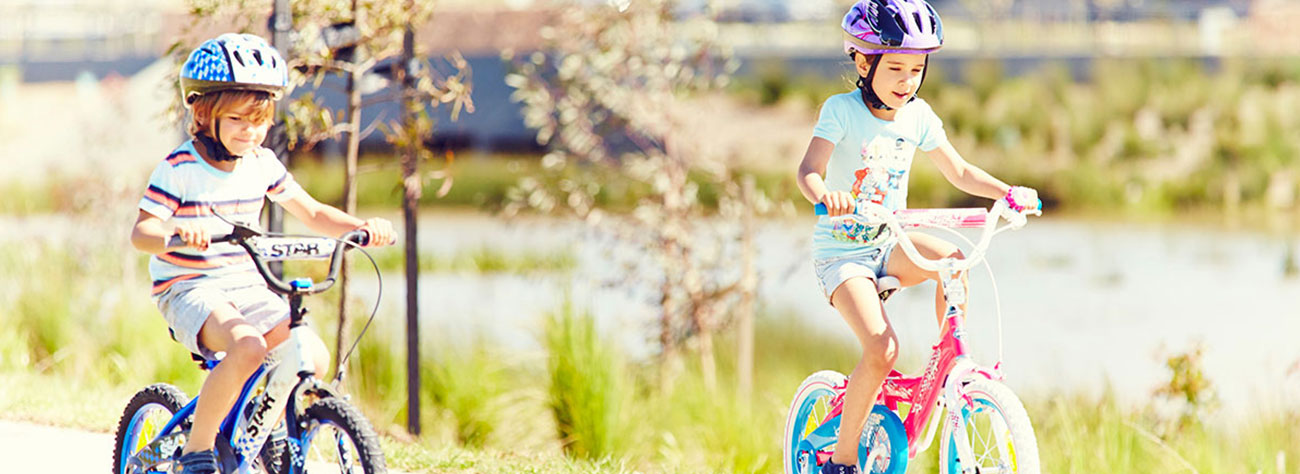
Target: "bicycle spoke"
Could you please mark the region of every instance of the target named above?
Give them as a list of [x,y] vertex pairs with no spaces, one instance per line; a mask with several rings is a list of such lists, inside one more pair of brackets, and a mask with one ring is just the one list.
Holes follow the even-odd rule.
[[353,459],[352,452],[348,446],[347,439],[341,430],[335,430],[335,438],[341,472],[351,474],[355,465],[355,459]]

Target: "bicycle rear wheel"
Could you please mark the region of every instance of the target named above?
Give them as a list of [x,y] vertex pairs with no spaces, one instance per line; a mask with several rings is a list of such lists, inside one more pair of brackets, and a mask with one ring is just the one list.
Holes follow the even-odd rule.
[[[1022,403],[1008,387],[992,380],[981,379],[969,383],[960,390],[972,400],[972,404],[960,408],[965,424],[966,433],[978,472],[993,473],[1039,474],[1040,468],[1036,439],[1032,425]],[[945,423],[939,455],[942,474],[956,474],[962,471],[952,427]]]
[[784,474],[809,474],[814,473],[817,465],[816,453],[801,448],[801,444],[815,429],[826,421],[831,410],[831,402],[838,393],[836,387],[845,386],[846,376],[834,371],[827,370],[817,372],[809,376],[801,383],[791,404],[786,423],[784,437],[782,437]]
[[[784,469],[785,474],[815,474],[819,469],[818,451],[829,451],[835,442],[833,433],[838,431],[838,420],[830,417],[832,401],[843,391],[847,377],[835,371],[822,371],[810,375],[800,386],[791,405],[782,442]],[[869,414],[860,437],[858,456],[860,472],[876,474],[900,474],[905,471],[908,459],[906,434],[900,418],[884,406],[876,405]],[[812,446],[804,441],[815,441],[820,445]],[[824,425],[835,430],[818,429]]]
[[[161,434],[160,430],[188,403],[188,396],[174,386],[163,384],[155,384],[142,389],[133,396],[124,411],[116,430],[113,460],[115,474],[140,474],[155,471],[154,467],[166,467],[179,453],[184,439],[174,439],[172,444],[147,455],[138,466],[133,467],[130,462],[132,457],[149,447],[149,443]],[[168,469],[156,469],[160,472],[169,472]]]
[[378,438],[369,422],[353,407],[340,398],[326,398],[311,405],[306,411],[307,427],[300,437],[301,447],[305,456],[304,471],[309,474],[343,473],[348,474],[382,474],[387,472],[386,463]]

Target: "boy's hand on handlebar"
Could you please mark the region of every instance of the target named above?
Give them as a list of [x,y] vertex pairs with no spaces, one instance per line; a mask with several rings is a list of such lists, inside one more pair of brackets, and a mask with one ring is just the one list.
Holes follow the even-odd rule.
[[201,226],[195,223],[178,224],[174,229],[174,235],[179,237],[186,247],[197,249],[201,251],[207,250],[211,242],[211,235]]
[[369,241],[365,247],[378,247],[390,245],[396,242],[396,233],[391,222],[382,218],[372,218],[367,220],[357,229],[365,231],[369,234]]
[[820,202],[827,208],[827,215],[833,217],[852,213],[855,211],[856,203],[853,197],[849,192],[843,191],[831,191],[823,195]]

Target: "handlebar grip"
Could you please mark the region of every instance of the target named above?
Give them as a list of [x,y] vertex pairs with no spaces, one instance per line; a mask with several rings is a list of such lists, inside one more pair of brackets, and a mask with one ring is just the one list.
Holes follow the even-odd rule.
[[[166,248],[172,248],[185,247],[186,245],[183,239],[178,235],[172,235],[167,241]],[[235,234],[219,234],[221,235],[212,236],[209,243],[216,243],[231,242],[235,240]]]
[[824,203],[816,203],[814,207],[815,215],[821,216],[828,215],[828,211]]
[[368,245],[370,240],[370,235],[368,231],[362,229],[358,229],[349,232],[342,237],[345,241],[351,242],[363,247]]

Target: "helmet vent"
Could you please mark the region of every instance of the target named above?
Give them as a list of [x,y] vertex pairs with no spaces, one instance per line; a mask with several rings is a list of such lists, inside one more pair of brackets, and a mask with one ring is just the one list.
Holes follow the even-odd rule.
[[253,50],[253,56],[259,65],[261,65],[265,64],[261,55],[261,51],[259,50]]
[[242,66],[246,66],[246,64],[238,50],[236,50],[232,52],[232,54],[233,58]]

